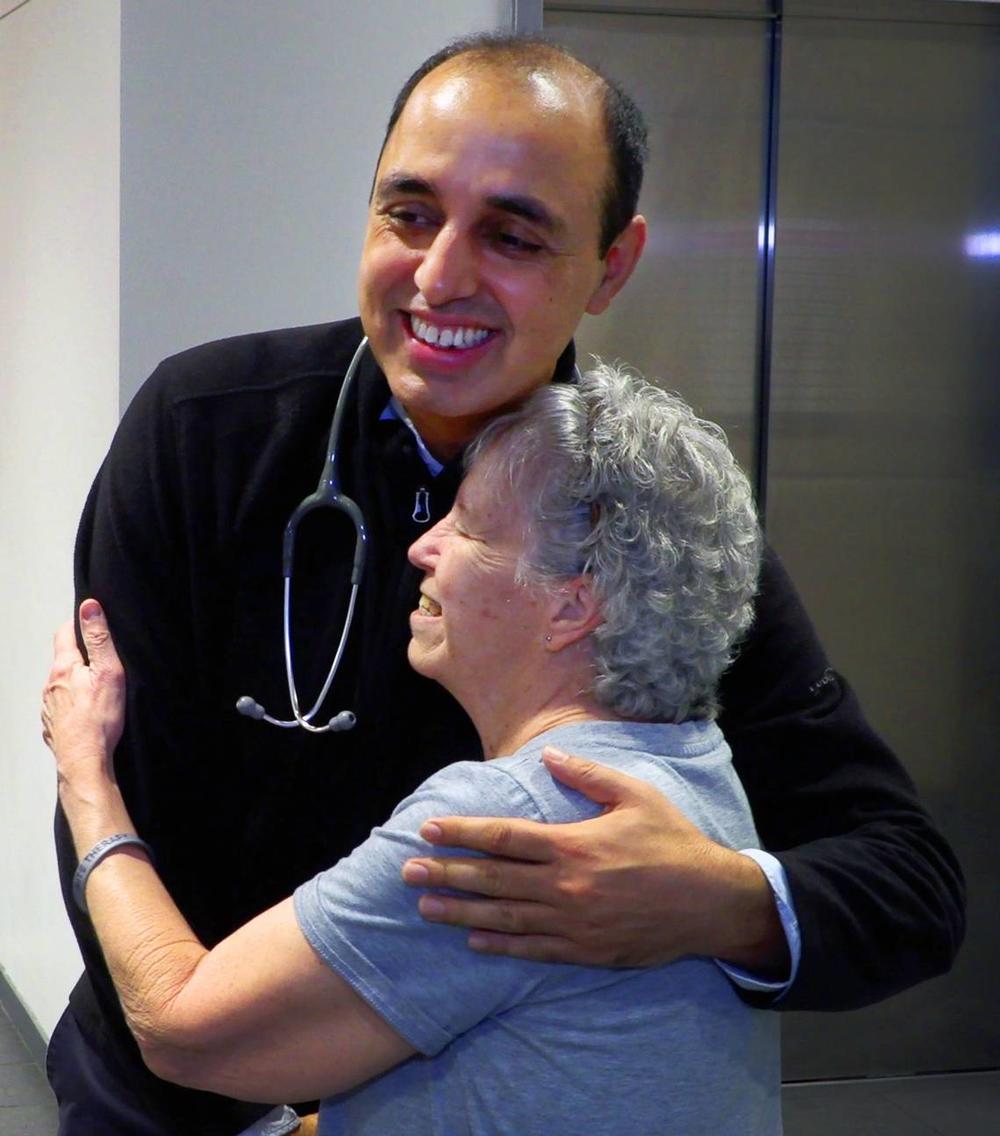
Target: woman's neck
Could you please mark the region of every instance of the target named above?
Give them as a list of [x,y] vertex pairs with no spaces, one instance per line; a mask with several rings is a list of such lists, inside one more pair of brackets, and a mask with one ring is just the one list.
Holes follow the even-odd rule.
[[532,713],[512,716],[505,722],[476,723],[486,760],[510,755],[535,738],[551,729],[568,724],[591,721],[617,721],[620,717],[609,709],[598,704],[592,698],[580,697],[571,701],[557,702],[542,706]]

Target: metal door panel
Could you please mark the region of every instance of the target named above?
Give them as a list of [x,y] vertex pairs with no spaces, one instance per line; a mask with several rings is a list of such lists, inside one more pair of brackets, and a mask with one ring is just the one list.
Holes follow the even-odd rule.
[[[785,0],[768,492],[769,533],[786,558],[835,663],[857,686],[872,720],[900,752],[963,861],[970,881],[970,935],[955,972],[868,1010],[842,1015],[787,1015],[785,1077],[823,1078],[996,1067],[1000,1061],[1000,987],[993,960],[1000,951],[1000,916],[992,851],[1000,793],[1000,647],[1000,5],[925,0]],[[571,4],[546,5],[546,28],[627,82],[650,118],[653,156],[643,204],[654,234],[644,264],[610,313],[583,331],[582,347],[624,357],[676,387],[726,426],[744,463],[752,456],[757,297],[756,258],[767,85],[764,21],[719,19],[719,4],[695,5],[707,18],[618,14],[570,13]]]
[[954,973],[878,1007],[843,1016],[790,1015],[785,1031],[785,1072],[792,1079],[994,1067],[1000,1059],[1000,989],[993,960],[1000,948],[992,835],[998,820],[1000,705],[993,694],[1000,672],[997,632],[1000,621],[1000,260],[981,255],[1000,222],[1000,14],[993,10],[993,28],[899,21],[797,19],[795,3],[785,6],[768,492],[769,535],[792,569],[835,665],[853,680],[873,721],[900,753],[963,861],[970,887],[970,938]]
[[625,360],[669,388],[681,391],[704,415],[723,424],[744,466],[753,465],[755,347],[757,331],[757,242],[762,178],[766,52],[765,21],[550,12],[546,10],[545,29],[612,75],[622,77],[646,115],[650,129],[651,155],[640,205],[650,224],[649,244],[633,279],[605,315],[585,321],[576,341],[581,352]]

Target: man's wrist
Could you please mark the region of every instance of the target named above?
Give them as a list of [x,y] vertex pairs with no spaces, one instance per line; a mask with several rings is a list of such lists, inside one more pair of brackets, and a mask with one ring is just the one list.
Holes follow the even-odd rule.
[[791,969],[792,957],[773,889],[763,868],[755,859],[740,852],[733,852],[727,862],[727,898],[719,911],[719,948],[711,953],[721,962],[751,973],[763,980],[781,983],[787,981]]
[[774,978],[769,973],[728,964],[720,959],[715,960],[734,984],[744,990],[769,994],[775,1003],[784,996],[795,980],[798,970],[801,954],[801,935],[787,874],[781,862],[772,854],[760,849],[743,849],[737,854],[756,863],[765,877],[771,892],[776,912],[779,918],[787,946],[789,961],[788,969],[778,977]]

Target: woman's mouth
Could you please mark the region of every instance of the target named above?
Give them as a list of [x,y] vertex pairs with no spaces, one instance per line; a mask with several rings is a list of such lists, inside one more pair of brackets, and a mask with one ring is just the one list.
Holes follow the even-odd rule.
[[421,593],[419,601],[418,608],[422,613],[429,616],[436,617],[441,615],[441,607],[435,601],[425,594]]

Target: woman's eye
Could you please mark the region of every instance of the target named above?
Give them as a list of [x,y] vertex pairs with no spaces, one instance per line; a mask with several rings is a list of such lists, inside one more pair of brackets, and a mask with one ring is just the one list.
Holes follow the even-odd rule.
[[480,540],[473,532],[461,525],[456,524],[454,530],[456,534],[463,539],[474,542]]

